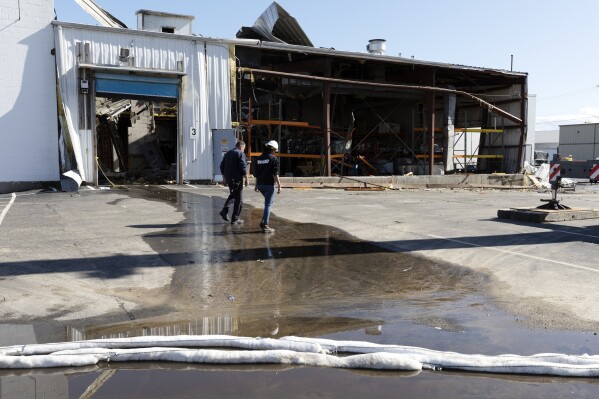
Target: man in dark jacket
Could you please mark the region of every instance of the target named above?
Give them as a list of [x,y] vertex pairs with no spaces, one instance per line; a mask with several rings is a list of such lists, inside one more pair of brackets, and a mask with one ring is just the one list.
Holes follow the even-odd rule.
[[243,185],[248,186],[248,178],[247,174],[248,170],[246,154],[244,153],[245,145],[244,141],[238,141],[235,148],[226,153],[220,165],[220,170],[223,176],[224,183],[228,185],[230,193],[220,213],[221,217],[226,221],[230,220],[228,216],[230,202],[234,200],[233,211],[231,218],[231,224],[240,224],[244,222],[239,217],[242,209],[243,193]]

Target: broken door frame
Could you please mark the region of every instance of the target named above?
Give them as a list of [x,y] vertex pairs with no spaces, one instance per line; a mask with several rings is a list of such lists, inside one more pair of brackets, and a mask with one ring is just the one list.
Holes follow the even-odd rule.
[[[109,73],[115,75],[130,76],[143,76],[149,78],[174,78],[178,79],[177,86],[177,128],[175,133],[177,138],[177,171],[176,175],[178,184],[182,183],[183,177],[182,163],[183,149],[182,124],[182,115],[183,105],[182,90],[183,78],[186,74],[184,72],[134,68],[113,67],[101,66],[90,64],[79,64],[80,71],[85,70],[90,72],[90,78],[91,82],[89,94],[89,109],[91,121],[90,128],[92,132],[93,154],[90,155],[97,160],[97,137],[95,112],[96,114],[95,101],[97,96],[96,85],[97,81],[96,76],[97,73]],[[94,185],[98,185],[99,181],[98,173],[99,169],[97,162],[92,162],[92,176]]]

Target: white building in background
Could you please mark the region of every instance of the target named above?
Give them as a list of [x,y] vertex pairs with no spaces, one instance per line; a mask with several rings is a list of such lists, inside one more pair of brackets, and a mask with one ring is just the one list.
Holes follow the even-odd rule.
[[534,165],[535,161],[536,141],[536,124],[534,123],[536,119],[536,104],[537,100],[536,95],[532,94],[528,94],[527,115],[527,120],[530,121],[527,125],[527,131],[524,154],[524,161],[528,162],[530,165]]
[[0,66],[0,143],[0,192],[12,190],[21,186],[26,187],[22,182],[59,181],[59,164],[55,58],[53,54],[54,42],[54,33],[51,23],[54,18],[54,0],[0,0],[0,48],[2,52]]
[[547,159],[550,161],[554,159],[558,152],[559,140],[559,130],[549,130],[547,131],[536,131],[535,146],[535,152],[540,153],[547,153]]
[[559,132],[559,145],[558,152],[562,157],[571,156],[575,161],[593,160],[599,157],[599,123],[587,123],[585,124],[560,125]]

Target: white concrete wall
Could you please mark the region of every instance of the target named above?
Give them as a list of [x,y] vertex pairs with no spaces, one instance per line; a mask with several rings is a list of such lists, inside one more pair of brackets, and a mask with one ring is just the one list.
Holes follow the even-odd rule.
[[54,0],[0,0],[0,182],[20,182],[59,181],[58,138],[55,79],[55,61],[51,51],[54,46],[53,28],[50,24],[54,17]]
[[534,155],[536,139],[536,104],[537,100],[536,95],[532,94],[528,94],[527,121],[527,136],[526,136],[524,160],[528,162],[532,165],[534,165]]

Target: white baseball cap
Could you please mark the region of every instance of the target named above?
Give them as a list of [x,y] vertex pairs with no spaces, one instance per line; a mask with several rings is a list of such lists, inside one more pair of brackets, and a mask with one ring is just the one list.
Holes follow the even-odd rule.
[[277,141],[273,140],[272,140],[267,143],[266,144],[267,147],[271,147],[275,149],[275,151],[279,151],[277,150],[279,149]]

